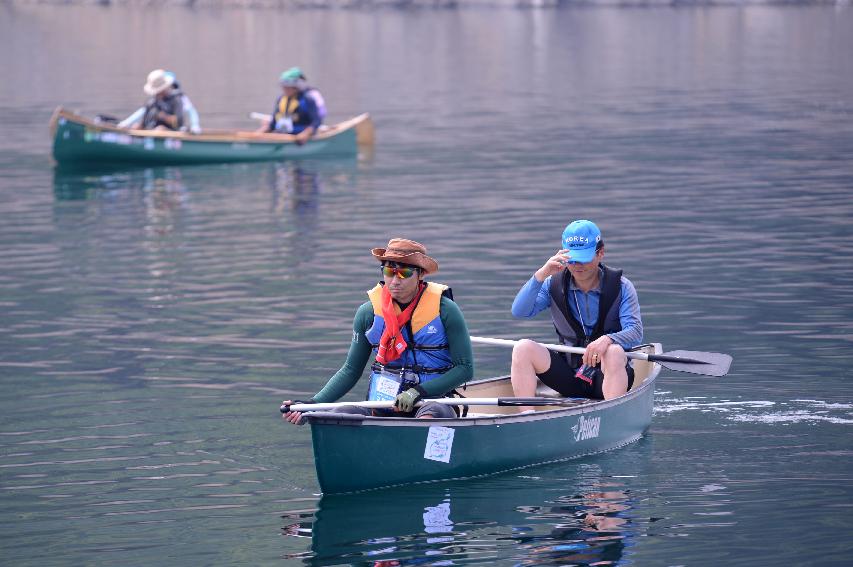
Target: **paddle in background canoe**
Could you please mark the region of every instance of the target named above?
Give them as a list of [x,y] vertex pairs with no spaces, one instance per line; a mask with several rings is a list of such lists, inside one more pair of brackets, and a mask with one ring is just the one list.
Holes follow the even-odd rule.
[[[626,354],[628,358],[658,363],[665,368],[676,371],[719,377],[727,374],[733,358],[728,354],[708,352],[678,350],[660,354],[650,354],[639,352],[627,351]],[[470,336],[470,342],[500,346],[514,346],[520,342],[519,340],[504,339]],[[564,345],[541,343],[537,343],[548,349],[565,353],[583,354],[586,349],[581,347],[572,347]]]

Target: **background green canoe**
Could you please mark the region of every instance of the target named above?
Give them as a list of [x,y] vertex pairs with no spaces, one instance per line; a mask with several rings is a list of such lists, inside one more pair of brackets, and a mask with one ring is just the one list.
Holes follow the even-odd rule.
[[60,108],[56,109],[49,125],[53,141],[53,159],[61,166],[77,166],[85,164],[125,164],[172,165],[225,162],[257,161],[322,157],[341,157],[357,155],[360,146],[370,146],[373,142],[373,123],[367,113],[323,129],[303,145],[297,145],[289,134],[259,134],[248,131],[205,131],[197,135],[181,132],[120,129],[112,125],[93,121]]
[[[660,370],[659,364],[635,361],[636,382],[629,393],[611,400],[596,401],[573,407],[539,406],[536,411],[520,414],[512,407],[471,408],[478,414],[460,419],[434,419],[378,418],[328,412],[305,413],[311,426],[315,464],[321,489],[324,494],[346,493],[405,484],[475,477],[593,454],[613,449],[639,439],[652,421],[654,382]],[[471,398],[513,396],[508,376],[475,382],[469,385],[462,394]],[[660,344],[654,344],[646,352],[661,353]]]

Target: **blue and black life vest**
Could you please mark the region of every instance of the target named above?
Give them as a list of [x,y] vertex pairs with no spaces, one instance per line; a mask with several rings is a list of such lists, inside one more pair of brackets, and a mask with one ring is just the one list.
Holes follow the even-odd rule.
[[[448,286],[432,282],[428,282],[409,321],[401,331],[408,345],[400,357],[382,368],[387,371],[395,373],[417,374],[418,383],[427,382],[440,376],[453,367],[446,331],[440,317],[440,306],[442,295],[452,299],[452,292]],[[374,311],[374,320],[372,325],[364,334],[373,347],[375,357],[386,324],[382,315],[381,296],[382,284],[380,283],[368,292]],[[380,370],[378,363],[374,363],[371,377]]]
[[289,97],[283,94],[278,100],[273,118],[272,131],[296,134],[301,132],[306,128],[320,122],[322,118],[319,114],[314,97],[309,101],[305,91],[300,91],[297,95]]
[[[560,343],[564,345],[585,347],[589,343],[606,334],[614,333],[622,330],[619,314],[621,299],[621,284],[622,270],[612,269],[600,263],[603,272],[598,317],[591,335],[587,336],[581,322],[576,319],[569,308],[568,301],[569,284],[571,273],[567,269],[559,277],[552,277],[550,285],[551,306],[550,311],[552,318]],[[579,367],[582,354],[572,354],[569,361],[573,367]]]

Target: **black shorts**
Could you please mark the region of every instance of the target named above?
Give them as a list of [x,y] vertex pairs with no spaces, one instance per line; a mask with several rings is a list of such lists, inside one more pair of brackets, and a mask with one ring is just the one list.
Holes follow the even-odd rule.
[[[575,376],[577,369],[570,366],[565,357],[560,353],[550,350],[551,363],[549,369],[543,373],[537,375],[544,384],[566,397],[582,397],[594,399],[604,399],[602,388],[603,374],[599,368],[594,368],[593,380],[591,384]],[[630,364],[627,366],[628,382],[628,391],[634,382],[634,371]]]

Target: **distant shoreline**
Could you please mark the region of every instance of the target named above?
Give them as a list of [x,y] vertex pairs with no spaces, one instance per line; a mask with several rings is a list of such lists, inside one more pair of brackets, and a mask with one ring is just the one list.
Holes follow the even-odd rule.
[[213,8],[260,9],[310,10],[433,9],[498,8],[551,8],[577,6],[656,7],[719,6],[786,5],[849,5],[852,0],[577,0],[5,0],[6,5],[55,6],[119,6],[153,8],[164,7]]

